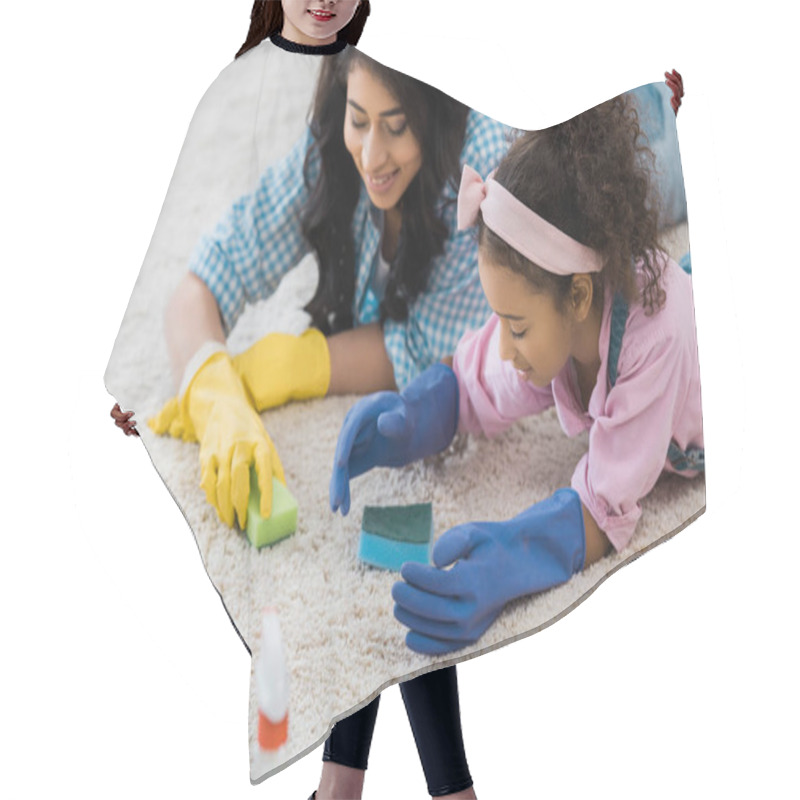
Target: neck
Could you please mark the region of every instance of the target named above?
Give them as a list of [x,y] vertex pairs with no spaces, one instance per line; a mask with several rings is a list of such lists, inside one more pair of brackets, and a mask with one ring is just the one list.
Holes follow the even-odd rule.
[[321,46],[333,44],[338,39],[336,34],[324,39],[316,39],[305,34],[288,21],[288,19],[284,19],[284,23],[281,34],[284,38],[296,44],[307,46]]
[[399,207],[396,206],[384,212],[383,242],[382,251],[385,258],[389,261],[393,260],[397,250],[402,222],[402,213]]
[[586,318],[575,326],[571,354],[573,360],[582,367],[588,370],[598,370],[600,365],[599,341],[602,322],[602,309],[597,305],[593,304]]

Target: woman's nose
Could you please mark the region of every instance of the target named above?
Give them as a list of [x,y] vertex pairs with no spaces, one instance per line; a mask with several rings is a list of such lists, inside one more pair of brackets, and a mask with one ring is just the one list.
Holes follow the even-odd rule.
[[363,169],[368,172],[372,171],[382,166],[386,160],[387,152],[383,144],[381,136],[376,131],[371,131],[364,136],[362,141],[361,160]]

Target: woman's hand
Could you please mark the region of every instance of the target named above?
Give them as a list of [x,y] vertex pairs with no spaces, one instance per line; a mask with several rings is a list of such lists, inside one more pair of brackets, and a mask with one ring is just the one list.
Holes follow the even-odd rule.
[[259,417],[249,400],[241,380],[234,368],[230,357],[225,351],[218,351],[205,361],[192,379],[182,397],[170,400],[156,417],[147,422],[157,434],[169,433],[173,437],[200,443],[201,481],[208,502],[215,507],[220,518],[227,526],[234,526],[234,514],[243,529],[246,523],[250,484],[250,466],[255,465],[261,494],[260,513],[266,519],[272,511],[272,476],[285,483],[283,469],[274,446]]
[[261,411],[279,406],[293,400],[303,400],[326,396],[330,381],[331,369],[328,348],[324,335],[312,327],[299,336],[282,333],[271,333],[259,340],[247,350],[233,358],[233,364],[248,390],[257,410]]
[[441,654],[462,648],[476,641],[488,628],[510,600],[545,590],[565,582],[585,565],[585,539],[582,502],[573,489],[560,489],[549,498],[535,505],[508,521],[467,523],[448,530],[437,542],[432,553],[434,566],[410,562],[403,565],[401,572],[403,580],[395,583],[392,592],[395,603],[394,616],[410,629],[405,641],[410,649],[424,654]]

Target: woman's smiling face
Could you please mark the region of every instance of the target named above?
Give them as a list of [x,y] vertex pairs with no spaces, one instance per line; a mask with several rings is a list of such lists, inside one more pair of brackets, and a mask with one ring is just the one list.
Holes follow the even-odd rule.
[[404,110],[392,93],[363,66],[354,66],[349,74],[347,84],[347,103],[344,125],[344,142],[375,206],[385,211],[396,208],[408,187],[422,166],[422,147],[410,129]]
[[281,0],[284,19],[282,35],[293,42],[306,45],[321,45],[335,42],[338,32],[350,22],[356,11],[359,0]]

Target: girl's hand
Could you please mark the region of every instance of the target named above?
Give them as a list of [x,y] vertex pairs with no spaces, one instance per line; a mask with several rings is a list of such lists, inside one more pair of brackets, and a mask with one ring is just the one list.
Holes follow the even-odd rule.
[[458,415],[458,388],[456,376],[451,369],[441,364],[437,364],[423,373],[401,392],[380,392],[361,399],[348,412],[339,435],[329,489],[330,509],[346,515],[350,508],[349,481],[377,466],[399,467],[441,451],[449,445],[456,431]]
[[565,582],[574,574],[583,569],[585,557],[585,539],[582,502],[573,489],[560,489],[549,498],[535,505],[508,521],[467,523],[446,531],[433,548],[433,566],[410,562],[403,565],[401,572],[403,580],[394,584],[395,617],[411,630],[406,637],[406,645],[414,651],[426,654],[441,654],[462,648],[476,641],[492,623],[510,600],[545,590]]
[[402,396],[395,392],[380,392],[361,399],[348,413],[338,439],[329,491],[331,510],[335,512],[340,509],[345,516],[350,510],[349,481],[377,466],[397,467],[406,465],[415,459],[413,443],[416,427]]

